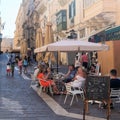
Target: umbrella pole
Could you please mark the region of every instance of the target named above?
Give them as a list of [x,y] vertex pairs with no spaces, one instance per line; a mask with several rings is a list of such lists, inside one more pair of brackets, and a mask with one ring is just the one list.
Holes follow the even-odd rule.
[[57,52],[57,74],[58,72],[58,50]]

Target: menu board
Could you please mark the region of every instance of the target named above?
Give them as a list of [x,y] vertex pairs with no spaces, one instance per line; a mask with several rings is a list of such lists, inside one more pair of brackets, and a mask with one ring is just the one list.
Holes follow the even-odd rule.
[[110,89],[110,77],[106,76],[88,76],[86,80],[85,89],[85,99],[88,100],[98,100],[99,101],[104,100],[108,100],[109,99]]

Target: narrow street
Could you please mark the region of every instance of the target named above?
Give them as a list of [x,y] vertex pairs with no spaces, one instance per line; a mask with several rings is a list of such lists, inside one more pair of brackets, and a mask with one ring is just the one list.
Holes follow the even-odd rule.
[[[35,87],[30,87],[31,79],[29,78],[25,75],[19,75],[18,70],[19,69],[15,69],[15,72],[14,77],[8,76],[6,74],[6,65],[8,58],[6,54],[1,54],[0,57],[0,120],[64,120],[82,120],[83,116],[81,115],[83,115],[82,110],[83,112],[83,101],[80,100],[79,102],[74,101],[72,106],[69,106],[69,104],[71,99],[72,98],[68,99],[67,105],[63,103],[65,96],[66,95],[55,95],[52,97],[45,93],[39,94],[39,89]],[[90,113],[91,114],[86,115],[86,120],[105,120],[106,118],[106,110],[102,109],[98,109],[98,105],[96,104],[94,105],[89,105]],[[116,104],[115,109],[112,110],[111,115],[111,120],[119,120],[119,114],[118,109],[119,111],[120,106]],[[30,71],[32,69],[29,69],[29,73]]]
[[72,120],[73,118],[57,116],[47,105],[36,93],[31,87],[30,89],[30,80],[25,80],[17,73],[19,72],[15,70],[15,74],[14,77],[8,76],[6,74],[6,67],[7,59],[6,55],[2,54],[4,55],[0,55],[0,120],[57,120],[64,120],[62,119],[68,120]]

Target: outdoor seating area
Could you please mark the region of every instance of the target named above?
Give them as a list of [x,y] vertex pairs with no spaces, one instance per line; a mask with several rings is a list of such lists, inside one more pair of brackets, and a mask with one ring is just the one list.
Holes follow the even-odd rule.
[[[63,72],[61,67],[62,66],[58,64],[58,53],[57,54],[56,67],[53,67],[52,76],[52,80],[59,91],[58,98],[62,99],[62,106],[67,105],[71,107],[80,103],[78,102],[81,102],[82,106],[82,112],[85,106],[85,109],[86,113],[90,113],[90,107],[91,107],[95,106],[99,112],[104,111],[104,109],[108,110],[108,116],[111,114],[109,108],[110,107],[105,108],[101,105],[104,105],[104,100],[108,102],[109,100],[110,104],[114,104],[115,110],[119,111],[119,107],[117,106],[116,108],[116,103],[119,103],[120,94],[117,94],[117,100],[112,98],[114,95],[113,90],[111,90],[111,94],[109,97],[110,89],[110,77],[108,76],[103,76],[101,73],[101,67],[99,61],[98,63],[97,55],[97,51],[108,50],[109,47],[107,45],[95,44],[88,42],[76,40],[63,40],[57,42],[46,45],[39,48],[35,49],[34,53],[50,52],[73,52],[77,51],[79,53],[74,56],[75,60],[75,61],[74,65],[68,65],[67,68],[68,71],[65,73],[61,73]],[[54,92],[53,86],[50,86],[49,91],[45,92],[49,95],[51,95],[51,88]],[[56,94],[53,92],[52,99],[56,98]],[[41,92],[43,87],[40,87]],[[86,84],[86,81],[88,81],[88,84]],[[90,77],[90,82],[89,79],[89,75]],[[85,86],[88,85],[88,88]],[[80,56],[78,55],[80,52]],[[115,91],[115,93],[117,92],[119,91]],[[111,99],[109,99],[110,97],[111,95]],[[108,104],[109,103],[105,104],[108,105]],[[51,59],[50,57],[49,60]],[[45,79],[48,80],[50,79]]]

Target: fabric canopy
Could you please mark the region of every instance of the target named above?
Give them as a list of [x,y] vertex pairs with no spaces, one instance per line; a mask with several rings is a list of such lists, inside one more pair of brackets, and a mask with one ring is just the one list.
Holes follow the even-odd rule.
[[48,51],[52,51],[50,52],[57,51],[63,52],[72,51],[95,51],[108,50],[109,48],[109,46],[108,45],[95,43],[84,41],[77,40],[73,40],[67,39],[69,40],[63,40],[49,44],[36,49],[35,50],[34,52],[36,53]]
[[[51,43],[53,43],[54,37],[53,36],[52,25],[49,21],[46,25],[46,30],[45,35],[44,44],[47,45]],[[52,61],[50,62],[55,62],[55,60],[56,62],[55,57],[53,52],[48,52],[45,54],[44,60],[46,63],[50,60]]]
[[[42,34],[42,29],[40,28],[37,29],[36,38],[36,48],[38,48],[42,46],[43,45]],[[43,59],[43,57],[42,53],[38,53],[36,56],[36,60],[38,61]]]

